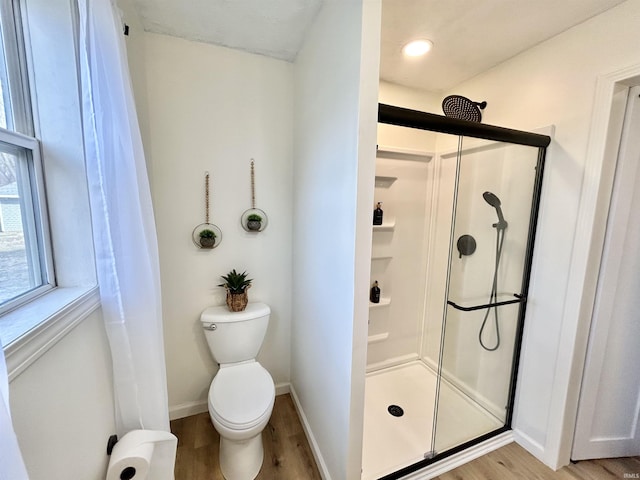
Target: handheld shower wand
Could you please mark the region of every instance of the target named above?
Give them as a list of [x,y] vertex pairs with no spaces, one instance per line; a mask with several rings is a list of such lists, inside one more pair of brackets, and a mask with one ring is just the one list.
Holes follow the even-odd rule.
[[493,227],[504,230],[508,225],[504,218],[503,213],[501,209],[501,202],[499,198],[492,192],[487,191],[482,194],[484,199],[490,206],[495,207],[498,218],[498,223],[494,224],[493,223]]
[[[498,272],[501,259],[505,233],[508,224],[503,215],[501,208],[501,201],[494,193],[487,191],[483,193],[484,200],[491,206],[495,208],[498,218],[498,222],[491,225],[496,229],[495,265],[491,292],[489,300],[489,304],[497,302],[498,280]],[[498,313],[498,307],[495,306],[487,308],[478,337],[480,345],[487,351],[494,351],[498,349],[501,343]],[[490,347],[486,345],[483,339],[483,334],[492,308],[494,312],[496,338],[496,342],[494,346]]]

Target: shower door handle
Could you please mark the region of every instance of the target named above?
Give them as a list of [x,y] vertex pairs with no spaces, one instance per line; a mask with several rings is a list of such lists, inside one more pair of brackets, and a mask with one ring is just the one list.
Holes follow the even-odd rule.
[[517,299],[478,305],[470,307],[464,307],[459,305],[454,302],[447,300],[447,304],[458,310],[465,311],[472,311],[484,309],[506,305],[518,303],[523,303],[527,300],[526,296],[518,294],[513,294]]

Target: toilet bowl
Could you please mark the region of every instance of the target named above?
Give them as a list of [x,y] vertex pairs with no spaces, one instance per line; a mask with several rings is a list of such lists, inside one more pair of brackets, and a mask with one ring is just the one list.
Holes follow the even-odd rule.
[[213,356],[219,362],[220,367],[209,388],[208,407],[212,423],[220,436],[220,468],[226,480],[253,480],[258,474],[262,465],[264,456],[261,433],[269,421],[275,401],[275,387],[271,375],[255,358],[261,346],[267,328],[270,311],[268,306],[258,303],[251,304],[242,312],[229,312],[226,307],[210,307],[202,313],[201,318],[206,338]]
[[226,480],[253,480],[259,472],[264,458],[261,433],[270,419],[275,399],[275,388],[271,376],[257,361],[236,365],[222,367],[210,387],[208,400],[210,416],[213,424],[220,435],[220,467]]

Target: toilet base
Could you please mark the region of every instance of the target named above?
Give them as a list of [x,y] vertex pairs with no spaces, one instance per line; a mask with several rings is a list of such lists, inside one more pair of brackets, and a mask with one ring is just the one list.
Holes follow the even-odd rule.
[[264,455],[261,432],[259,434],[247,440],[239,441],[230,440],[223,437],[220,438],[220,448],[219,455],[221,471],[226,480],[254,480],[260,471],[264,459]]

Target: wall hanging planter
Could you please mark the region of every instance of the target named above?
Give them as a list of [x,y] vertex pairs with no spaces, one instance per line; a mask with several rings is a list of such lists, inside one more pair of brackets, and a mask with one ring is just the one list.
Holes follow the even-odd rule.
[[252,207],[244,212],[241,217],[241,224],[245,231],[255,233],[263,231],[268,226],[268,219],[266,213],[262,210],[255,207],[255,179],[254,160],[251,158],[251,183]]
[[222,233],[220,229],[217,225],[210,223],[209,218],[209,200],[210,196],[209,181],[210,176],[209,172],[205,172],[205,222],[200,224],[195,227],[192,233],[192,242],[199,248],[209,250],[217,247],[222,242]]

